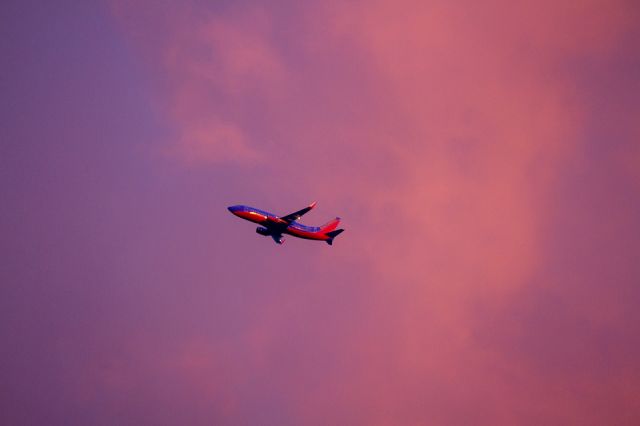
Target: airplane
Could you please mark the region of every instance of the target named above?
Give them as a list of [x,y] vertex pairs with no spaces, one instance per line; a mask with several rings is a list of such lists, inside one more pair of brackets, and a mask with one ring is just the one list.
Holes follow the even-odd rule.
[[313,202],[309,206],[290,214],[280,217],[268,212],[247,206],[241,205],[229,206],[228,210],[235,215],[246,220],[263,225],[255,229],[257,233],[264,236],[271,236],[274,241],[278,244],[283,244],[284,240],[281,234],[286,234],[305,239],[325,241],[331,246],[335,237],[344,231],[343,229],[336,229],[340,222],[339,216],[319,227],[312,227],[303,225],[297,222],[301,217],[315,207],[317,203]]

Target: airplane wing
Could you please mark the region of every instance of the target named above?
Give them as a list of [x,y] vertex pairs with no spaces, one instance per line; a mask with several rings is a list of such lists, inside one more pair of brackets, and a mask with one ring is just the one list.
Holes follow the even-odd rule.
[[290,223],[299,219],[300,219],[300,217],[308,212],[315,207],[317,203],[315,202],[314,202],[307,207],[305,207],[305,208],[293,213],[281,217],[279,218],[285,221],[285,222]]
[[272,239],[278,244],[283,244],[284,242],[284,238],[282,238],[282,234],[271,234]]

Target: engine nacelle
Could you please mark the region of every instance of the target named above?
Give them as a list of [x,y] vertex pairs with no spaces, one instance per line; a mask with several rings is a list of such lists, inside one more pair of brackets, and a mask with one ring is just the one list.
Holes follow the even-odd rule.
[[256,233],[261,234],[259,235],[267,236],[271,235],[268,229],[264,227],[259,227],[257,228],[256,229]]

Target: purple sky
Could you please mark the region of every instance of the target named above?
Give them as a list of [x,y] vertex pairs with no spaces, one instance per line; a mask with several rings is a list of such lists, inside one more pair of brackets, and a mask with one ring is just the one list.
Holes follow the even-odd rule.
[[[640,54],[636,46],[640,8],[632,1],[537,2],[473,1],[275,2],[119,1],[5,2],[1,8],[0,197],[0,424],[387,425],[589,425],[640,424]],[[279,214],[290,213],[316,200],[319,206],[302,221],[314,226],[340,215],[346,230],[333,245],[292,239],[279,247],[225,210],[231,204],[247,204]]]

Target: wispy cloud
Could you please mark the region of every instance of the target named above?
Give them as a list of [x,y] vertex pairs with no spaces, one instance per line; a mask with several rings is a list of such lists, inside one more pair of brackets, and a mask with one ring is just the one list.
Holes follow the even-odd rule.
[[[638,383],[636,373],[625,383],[625,368],[606,380],[586,364],[569,373],[552,367],[566,365],[562,354],[540,350],[524,351],[526,337],[546,332],[551,342],[555,325],[535,311],[563,309],[542,304],[554,287],[568,288],[549,253],[564,245],[553,238],[564,217],[582,214],[558,190],[572,180],[577,157],[588,156],[588,134],[594,115],[589,86],[578,82],[576,66],[586,59],[609,61],[634,25],[634,6],[628,2],[537,2],[528,4],[501,2],[335,2],[262,8],[239,4],[219,9],[192,4],[185,18],[160,29],[150,25],[148,30],[169,32],[153,60],[167,84],[162,92],[181,135],[175,150],[190,163],[263,161],[274,166],[261,169],[256,191],[272,188],[287,192],[306,191],[345,208],[352,219],[348,237],[342,239],[344,262],[364,262],[374,276],[359,307],[369,322],[346,325],[346,336],[322,339],[344,362],[345,368],[329,366],[305,394],[294,392],[304,364],[294,364],[282,378],[281,391],[302,423],[319,423],[316,413],[327,412],[324,423],[397,424],[500,424],[605,422],[623,411]],[[598,308],[588,303],[583,310],[556,317],[567,331]],[[593,216],[584,216],[586,231],[596,233]],[[258,350],[277,354],[279,346],[266,342]],[[623,300],[612,299],[606,310],[622,309]],[[595,329],[579,338],[590,341],[604,329]],[[322,319],[310,320],[311,330],[320,331]],[[581,341],[562,346],[568,351],[581,349]],[[581,259],[589,263],[599,256],[584,252]],[[600,401],[606,392],[621,399]],[[269,367],[260,365],[252,372],[258,375]],[[624,138],[638,132],[629,125]],[[562,297],[578,296],[568,290]],[[597,406],[610,414],[596,413]]]

